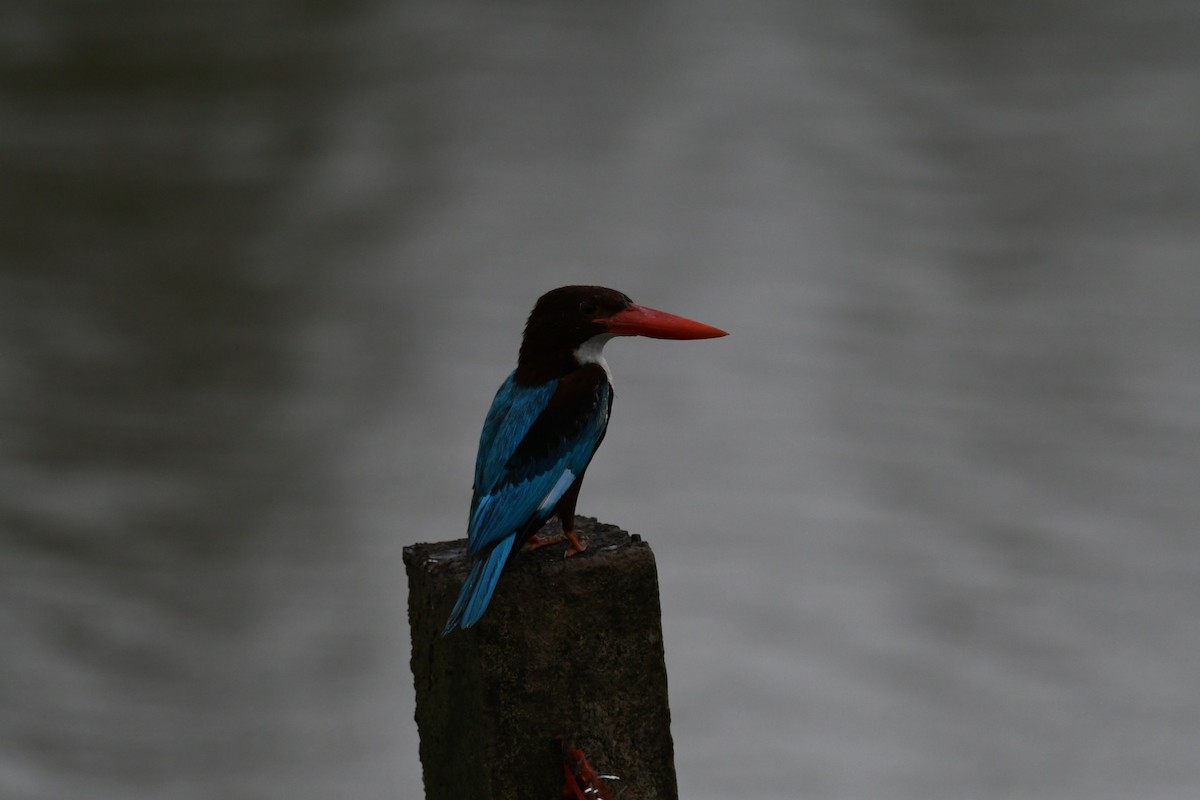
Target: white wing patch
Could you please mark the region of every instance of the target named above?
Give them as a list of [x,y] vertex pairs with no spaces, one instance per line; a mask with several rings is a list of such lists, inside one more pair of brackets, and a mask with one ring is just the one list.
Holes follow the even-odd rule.
[[553,487],[543,499],[537,509],[539,514],[553,507],[562,497],[574,481],[576,476],[571,470],[565,469],[563,473]]

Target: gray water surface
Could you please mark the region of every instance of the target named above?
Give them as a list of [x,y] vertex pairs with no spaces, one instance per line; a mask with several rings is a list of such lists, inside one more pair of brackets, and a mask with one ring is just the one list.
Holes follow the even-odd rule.
[[1200,191],[1200,11],[1188,3],[677,3],[669,4],[45,3],[0,12],[0,636],[0,798],[420,798],[401,547],[463,535],[477,432],[494,390],[513,365],[524,316],[541,291],[570,282],[600,283],[733,332],[715,342],[614,341],[607,350],[618,393],[610,433],[588,476],[579,511],[644,535],[658,554],[680,792],[686,798],[1151,800],[1200,797]]

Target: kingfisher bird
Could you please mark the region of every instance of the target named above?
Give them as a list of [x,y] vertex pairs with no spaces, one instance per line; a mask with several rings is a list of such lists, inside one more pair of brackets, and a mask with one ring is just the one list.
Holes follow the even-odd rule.
[[[624,293],[598,286],[564,286],[541,295],[528,318],[516,368],[501,385],[486,416],[479,442],[469,519],[467,552],[473,563],[442,634],[473,626],[484,615],[506,563],[521,546],[539,547],[568,540],[567,558],[585,550],[587,546],[575,530],[575,508],[584,474],[605,435],[613,398],[611,373],[603,355],[603,345],[616,336],[637,335],[662,339],[702,339],[728,335],[712,326],[636,304]],[[562,534],[543,534],[539,529],[554,516],[561,522]]]

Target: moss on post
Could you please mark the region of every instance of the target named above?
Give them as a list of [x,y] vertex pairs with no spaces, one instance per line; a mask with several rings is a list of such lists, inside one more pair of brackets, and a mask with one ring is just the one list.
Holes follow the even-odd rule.
[[410,587],[409,610],[421,753],[427,800],[530,800],[559,797],[562,784],[562,739],[582,748],[599,772],[619,775],[622,800],[677,798],[656,567],[648,544],[618,528],[580,517],[576,527],[589,540],[589,550],[568,560],[559,546],[517,555],[509,565],[488,610],[478,626],[443,637],[439,635],[468,569],[464,541],[409,546],[404,553]]

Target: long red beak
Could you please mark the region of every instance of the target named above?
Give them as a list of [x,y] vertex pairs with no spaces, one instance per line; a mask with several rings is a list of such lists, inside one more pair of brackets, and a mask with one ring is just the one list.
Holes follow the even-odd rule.
[[638,305],[631,306],[613,315],[605,321],[610,332],[617,335],[639,335],[653,338],[681,340],[715,338],[728,335],[726,331],[695,321],[665,312]]

